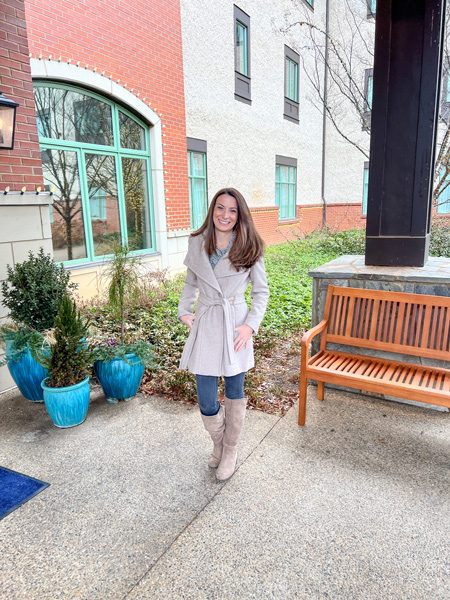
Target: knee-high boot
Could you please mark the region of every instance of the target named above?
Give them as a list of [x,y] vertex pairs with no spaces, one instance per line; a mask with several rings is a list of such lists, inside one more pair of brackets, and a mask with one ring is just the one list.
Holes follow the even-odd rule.
[[214,445],[212,453],[208,463],[209,467],[214,469],[218,467],[222,458],[223,442],[223,438],[225,427],[225,417],[222,405],[216,415],[208,416],[201,414],[204,426],[207,431],[210,435]]
[[247,398],[237,399],[233,399],[225,398],[225,403],[226,419],[225,430],[223,438],[223,449],[221,461],[216,473],[216,477],[218,481],[226,481],[232,476],[235,470],[237,457],[237,446],[244,422],[247,402]]

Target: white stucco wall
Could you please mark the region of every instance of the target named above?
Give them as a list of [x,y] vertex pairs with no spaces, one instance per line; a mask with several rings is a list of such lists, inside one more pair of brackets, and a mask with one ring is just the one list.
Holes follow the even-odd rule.
[[[344,0],[340,2],[333,0],[330,4],[330,14],[329,31],[341,54],[345,59],[356,86],[354,93],[360,102],[359,92],[364,92],[365,70],[373,67],[373,53],[375,28],[374,19],[367,17],[367,4],[358,0]],[[345,203],[362,202],[363,188],[364,162],[369,160],[355,146],[344,140],[329,120],[327,124],[326,151],[326,198],[329,203]],[[339,110],[336,109],[338,122],[341,129],[352,141],[369,154],[370,135],[362,130],[361,120],[354,106],[348,101],[343,99],[335,84],[330,80],[329,97],[340,98]],[[333,60],[333,53],[330,51],[330,60]],[[334,55],[334,64],[338,60]]]
[[[207,141],[208,194],[209,200],[220,187],[233,186],[242,192],[251,206],[275,206],[275,155],[282,155],[298,159],[298,204],[316,204],[321,202],[322,113],[304,99],[312,90],[300,71],[300,124],[283,119],[284,101],[284,44],[289,45],[287,38],[279,30],[284,24],[285,12],[291,12],[293,20],[297,11],[290,0],[269,0],[263,3],[256,0],[243,0],[235,4],[250,17],[251,89],[252,106],[235,99],[234,42],[233,1],[212,0],[206,9],[202,0],[182,0],[181,5],[187,124],[187,136]],[[299,48],[306,44],[306,34],[300,30],[297,35]],[[324,9],[323,3],[317,2],[316,12],[321,13]]]

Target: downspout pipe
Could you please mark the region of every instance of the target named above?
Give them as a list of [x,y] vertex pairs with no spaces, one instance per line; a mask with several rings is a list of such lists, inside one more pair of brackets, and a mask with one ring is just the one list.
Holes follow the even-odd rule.
[[326,131],[327,117],[326,113],[327,97],[328,75],[329,47],[329,4],[330,0],[326,0],[326,12],[325,45],[324,85],[323,119],[322,138],[322,167],[321,190],[321,197],[323,205],[322,228],[326,228],[327,224],[327,205],[325,195],[325,181],[326,159]]

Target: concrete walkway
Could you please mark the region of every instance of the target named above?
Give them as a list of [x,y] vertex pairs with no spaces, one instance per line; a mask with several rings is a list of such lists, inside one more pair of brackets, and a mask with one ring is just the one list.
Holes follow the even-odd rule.
[[128,404],[109,405],[98,391],[94,393],[85,424],[63,431],[53,426],[44,406],[30,403],[15,392],[0,396],[0,465],[51,483],[46,490],[0,521],[0,599],[48,600],[73,599],[91,600],[254,599],[450,600],[450,414],[428,409],[368,399],[352,394],[328,392],[324,403],[318,402],[311,387],[306,427],[297,427],[295,406],[284,419],[249,410],[239,454],[239,470],[229,482],[218,485],[206,465],[211,446],[195,407],[172,403],[166,399],[139,395]]

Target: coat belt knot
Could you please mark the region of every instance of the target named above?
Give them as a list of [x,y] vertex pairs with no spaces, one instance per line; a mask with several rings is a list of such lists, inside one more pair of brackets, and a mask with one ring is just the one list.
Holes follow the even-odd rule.
[[227,360],[230,365],[235,365],[234,338],[234,316],[232,306],[245,303],[245,295],[237,296],[212,298],[202,294],[199,297],[197,307],[195,313],[195,318],[191,332],[184,349],[180,368],[184,368],[188,364],[189,358],[193,348],[200,321],[203,315],[213,306],[222,306],[223,310],[223,324],[225,344],[225,351],[227,356]]

